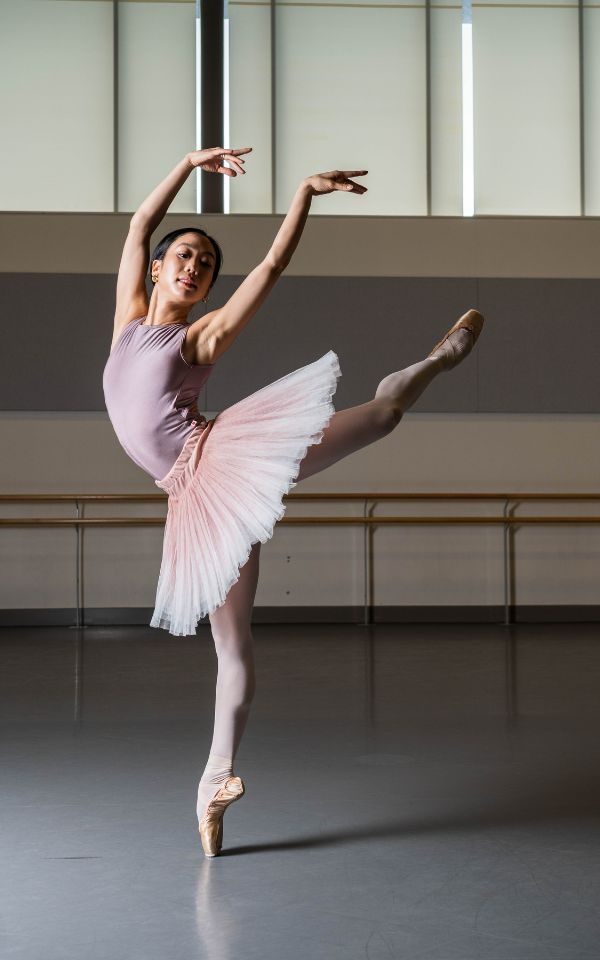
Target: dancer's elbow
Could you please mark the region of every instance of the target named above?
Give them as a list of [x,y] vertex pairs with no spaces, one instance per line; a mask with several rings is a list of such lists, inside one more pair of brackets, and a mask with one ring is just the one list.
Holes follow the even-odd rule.
[[282,273],[288,265],[292,257],[285,258],[270,251],[265,258],[265,263],[274,276],[277,277]]

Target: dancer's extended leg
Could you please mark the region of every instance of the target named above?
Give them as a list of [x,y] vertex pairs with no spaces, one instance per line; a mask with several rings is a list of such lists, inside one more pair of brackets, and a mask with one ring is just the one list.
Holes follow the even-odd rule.
[[[385,377],[378,386],[373,399],[363,404],[336,412],[325,429],[321,443],[310,446],[300,466],[299,481],[325,469],[344,457],[388,434],[397,426],[403,415],[416,401],[426,388],[439,373],[457,365],[472,349],[476,336],[464,326],[447,335],[427,358],[408,367]],[[478,319],[478,335],[480,315],[470,310],[465,318],[474,313]]]
[[229,591],[225,603],[210,615],[211,626],[218,662],[213,739],[207,764],[198,788],[197,812],[199,820],[210,801],[221,785],[233,774],[233,762],[245,728],[255,690],[254,647],[250,624],[259,573],[260,542],[253,545],[248,561],[240,570],[240,577]]

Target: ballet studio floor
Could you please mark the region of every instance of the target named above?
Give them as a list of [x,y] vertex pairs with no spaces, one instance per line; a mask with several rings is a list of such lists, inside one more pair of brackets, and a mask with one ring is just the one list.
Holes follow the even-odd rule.
[[598,624],[444,625],[258,625],[254,627],[258,665],[258,694],[236,765],[248,793],[225,814],[223,856],[210,862],[202,855],[195,816],[196,785],[209,747],[215,660],[207,627],[195,638],[176,638],[149,628],[1,628],[3,729],[2,774],[2,958],[20,960],[360,960],[598,960],[600,956],[600,652]]

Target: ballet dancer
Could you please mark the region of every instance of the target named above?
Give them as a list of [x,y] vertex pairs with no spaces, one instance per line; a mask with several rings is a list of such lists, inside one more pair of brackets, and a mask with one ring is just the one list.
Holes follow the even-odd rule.
[[[198,227],[178,229],[164,236],[150,257],[150,239],[184,182],[195,168],[231,177],[245,174],[243,155],[253,148],[228,149],[217,147],[188,153],[133,214],[118,273],[113,341],[102,379],[106,406],[117,436],[126,453],[169,495],[162,558],[151,625],[178,635],[195,634],[198,622],[208,614],[218,662],[213,736],[209,756],[198,786],[197,811],[201,845],[207,858],[220,854],[225,809],[244,794],[244,784],[232,767],[246,725],[255,690],[254,651],[250,624],[258,577],[260,545],[271,539],[275,523],[284,514],[283,497],[295,484],[391,432],[435,377],[459,364],[471,350],[482,329],[483,317],[473,309],[462,315],[424,360],[383,377],[371,400],[336,413],[332,401],[341,372],[336,354],[332,351],[253,393],[208,421],[197,409],[197,395],[218,361],[254,315],[290,261],[300,239],[314,197],[341,191],[361,196],[368,189],[353,178],[366,176],[367,170],[334,170],[302,179],[270,249],[227,301],[191,323],[188,314],[197,303],[207,303],[223,259],[218,242]],[[149,259],[153,290],[148,299],[145,282]]]

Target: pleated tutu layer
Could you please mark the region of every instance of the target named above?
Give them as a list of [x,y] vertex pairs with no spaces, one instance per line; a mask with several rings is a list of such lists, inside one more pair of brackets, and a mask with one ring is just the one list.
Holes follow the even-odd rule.
[[173,635],[194,635],[198,622],[223,604],[255,542],[265,543],[272,537],[275,524],[284,514],[283,496],[293,487],[309,445],[319,443],[334,412],[332,400],[341,372],[336,354],[331,350],[316,361],[291,372],[220,413],[211,421],[199,421],[188,437],[180,455],[166,477],[154,483],[168,494],[168,506],[155,608],[150,625],[166,629]]

